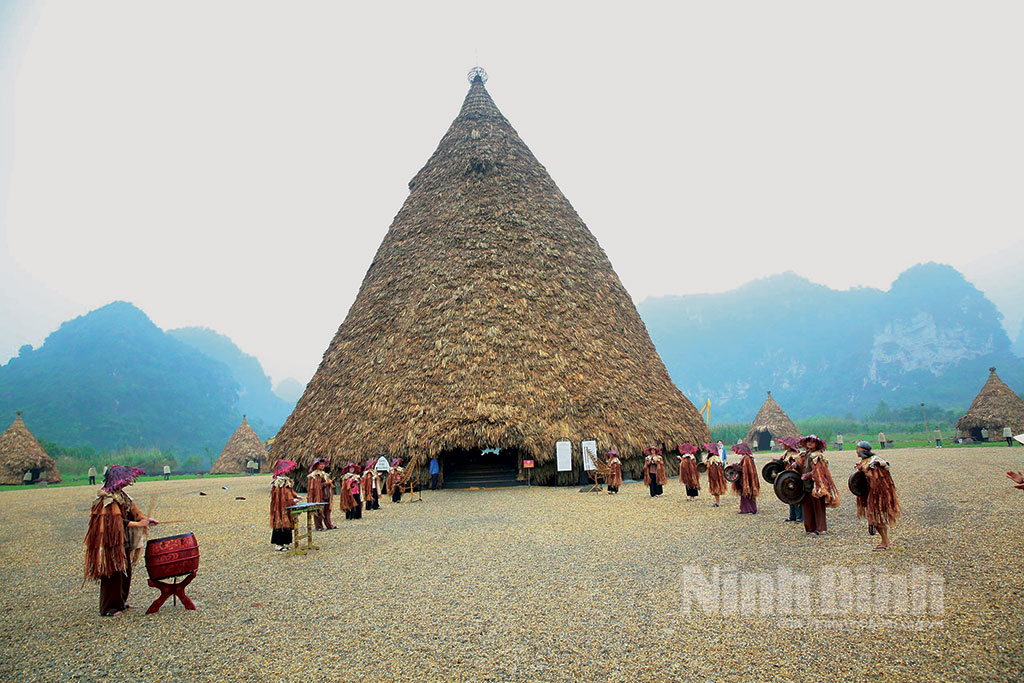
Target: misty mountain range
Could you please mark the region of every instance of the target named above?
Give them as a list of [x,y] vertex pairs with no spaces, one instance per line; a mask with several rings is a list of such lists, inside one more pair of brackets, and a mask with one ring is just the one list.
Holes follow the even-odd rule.
[[[987,366],[996,365],[1002,378],[1017,391],[1024,387],[1024,362],[1013,351],[1024,352],[1024,328],[1014,347],[1000,323],[1001,315],[994,304],[950,266],[923,264],[905,271],[888,291],[864,288],[838,292],[790,273],[757,280],[727,293],[651,298],[637,306],[674,381],[697,406],[711,398],[713,422],[751,421],[769,389],[794,420],[815,415],[863,416],[884,399],[892,408],[924,402],[946,408],[966,408],[987,377]],[[138,307],[118,301],[60,325],[37,350],[27,345],[0,370],[0,418],[21,410],[38,437],[64,445],[116,449],[127,446],[158,447],[183,455],[217,455],[245,413],[262,439],[277,432],[305,387],[292,378],[273,388],[258,359],[241,351],[229,338],[205,327],[162,331]]]
[[951,266],[928,263],[905,270],[888,291],[865,288],[837,291],[789,273],[761,279],[722,294],[650,298],[637,307],[675,383],[699,406],[710,396],[713,421],[751,421],[769,389],[793,419],[817,415],[864,416],[883,399],[892,407],[924,402],[947,408],[966,408],[987,378],[989,365],[997,365],[1001,377],[1013,388],[1024,388],[1024,361],[1014,354],[995,305]]
[[272,393],[269,379],[256,359],[243,353],[226,337],[204,328],[186,328],[164,332],[139,309],[126,302],[115,302],[62,324],[38,349],[23,345],[19,355],[0,368],[0,416],[13,415],[15,410],[23,410],[25,419],[37,437],[69,446],[91,446],[97,449],[115,450],[126,447],[154,447],[184,455],[217,456],[245,414],[258,435],[265,439],[275,434],[295,404]]

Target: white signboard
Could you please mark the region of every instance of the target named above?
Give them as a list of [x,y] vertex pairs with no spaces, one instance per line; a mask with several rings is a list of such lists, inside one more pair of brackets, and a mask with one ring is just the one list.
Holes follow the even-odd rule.
[[386,472],[390,470],[390,466],[389,462],[386,457],[382,455],[377,461],[374,468],[377,471],[382,472]]
[[593,440],[589,440],[581,442],[581,447],[583,462],[583,467],[585,471],[592,471],[596,469],[595,461],[597,456],[597,442]]
[[557,471],[572,471],[571,459],[572,447],[572,442],[568,441],[558,441],[556,444],[556,453]]

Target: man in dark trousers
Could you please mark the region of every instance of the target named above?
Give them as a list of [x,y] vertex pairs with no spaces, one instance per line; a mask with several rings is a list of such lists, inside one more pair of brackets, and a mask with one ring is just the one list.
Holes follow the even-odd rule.
[[431,490],[435,490],[437,489],[439,474],[439,463],[436,456],[431,458],[429,465],[429,471],[431,478]]

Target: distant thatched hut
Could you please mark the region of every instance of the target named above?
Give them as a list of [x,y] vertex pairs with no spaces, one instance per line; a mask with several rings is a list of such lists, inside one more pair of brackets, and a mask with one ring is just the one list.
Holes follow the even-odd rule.
[[0,484],[23,484],[26,472],[31,473],[31,481],[45,481],[49,483],[59,483],[62,478],[53,459],[49,456],[29,430],[21,417],[22,411],[17,411],[16,418],[7,430],[0,434]]
[[[393,222],[365,276],[358,295],[324,355],[321,364],[271,447],[271,461],[288,457],[308,466],[314,456],[329,456],[336,468],[348,461],[362,462],[383,453],[412,460],[438,455],[443,477],[457,470],[498,468],[525,481],[524,460],[534,460],[533,482],[577,481],[581,439],[595,439],[599,450],[618,449],[626,476],[641,474],[643,448],[654,445],[672,448],[682,442],[705,443],[711,436],[695,408],[673,384],[633,304],[600,245],[549,176],[493,102],[484,85],[485,75],[474,70],[463,107],[429,160],[409,183],[410,194]],[[564,437],[573,441],[573,473],[556,473],[555,442]]]
[[802,434],[789,417],[774,399],[769,389],[765,401],[758,412],[744,440],[752,448],[761,451],[769,450],[771,441],[784,437],[790,437],[799,438]]
[[995,367],[989,367],[990,374],[986,382],[966,413],[957,423],[956,428],[965,436],[980,440],[982,427],[988,430],[990,441],[1002,438],[1003,427],[1010,427],[1014,435],[1024,433],[1024,401],[997,376]]
[[250,461],[257,462],[260,470],[264,470],[267,462],[267,451],[262,442],[247,421],[244,415],[242,421],[225,446],[217,460],[210,470],[210,474],[246,473],[246,464]]

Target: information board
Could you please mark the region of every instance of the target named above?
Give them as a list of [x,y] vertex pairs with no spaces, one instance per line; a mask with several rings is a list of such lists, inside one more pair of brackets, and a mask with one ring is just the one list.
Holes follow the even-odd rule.
[[596,469],[595,461],[597,457],[597,442],[593,440],[589,440],[581,442],[581,447],[583,463],[583,467],[585,471],[592,471]]
[[558,441],[556,444],[556,455],[557,471],[561,472],[566,471],[572,471],[572,466],[571,458],[572,452],[572,442],[568,441]]

